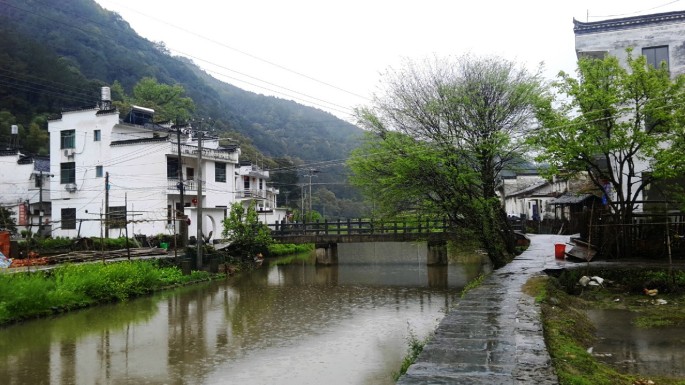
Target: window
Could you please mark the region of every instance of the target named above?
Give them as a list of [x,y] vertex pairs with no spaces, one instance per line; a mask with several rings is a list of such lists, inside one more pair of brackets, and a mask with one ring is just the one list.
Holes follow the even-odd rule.
[[188,167],[187,169],[186,167],[186,172],[187,180],[194,180],[194,168]]
[[61,211],[61,229],[76,229],[76,208],[62,208]]
[[176,158],[167,158],[167,178],[170,179],[178,179],[178,170],[179,172],[178,163],[178,159]]
[[100,166],[96,166],[95,171],[95,176],[99,178],[102,177],[103,177],[103,166],[99,165]]
[[259,189],[262,190],[263,190],[263,180],[261,179],[259,179]]
[[215,181],[217,182],[221,182],[225,183],[226,181],[226,164],[221,162],[216,162],[215,165]]
[[249,189],[250,187],[250,183],[249,178],[248,176],[244,176],[244,189]]
[[75,148],[75,130],[64,130],[60,132],[60,148],[63,149],[70,149]]
[[642,49],[642,53],[646,58],[648,64],[657,69],[661,68],[662,63],[665,63],[665,68],[669,71],[669,59],[668,46],[661,46],[657,47],[647,47]]
[[60,164],[60,184],[75,183],[75,162],[66,162]]
[[97,129],[99,130],[94,130],[93,135],[93,140],[96,141],[101,141],[101,130]]
[[127,222],[126,215],[127,217],[126,210],[126,206],[110,206],[109,211],[109,228],[125,228]]

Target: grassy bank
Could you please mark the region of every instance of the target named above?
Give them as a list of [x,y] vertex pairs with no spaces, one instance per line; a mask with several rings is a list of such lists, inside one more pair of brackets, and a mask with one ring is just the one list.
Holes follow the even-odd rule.
[[157,260],[142,260],[103,264],[99,263],[66,265],[50,270],[9,274],[0,274],[0,325],[43,316],[101,303],[125,300],[132,297],[143,295],[168,286],[182,284],[193,281],[210,279],[209,273],[196,271],[185,277],[178,267],[162,267]]
[[[533,296],[541,305],[542,310],[545,340],[561,385],[631,385],[652,383],[659,385],[685,385],[685,380],[664,377],[644,376],[623,373],[607,364],[598,361],[588,350],[596,340],[594,327],[586,315],[585,309],[596,308],[621,308],[638,312],[638,319],[649,319],[642,326],[647,327],[656,327],[660,325],[685,325],[685,311],[678,306],[685,298],[682,284],[685,280],[685,272],[665,273],[659,270],[598,269],[594,270],[579,269],[567,272],[558,277],[538,277],[531,280],[524,286],[524,291]],[[644,287],[659,288],[671,306],[645,306]],[[610,281],[603,287],[582,287],[576,284],[582,275],[600,276]]]
[[269,246],[269,254],[274,257],[287,255],[301,253],[314,250],[314,244],[280,244],[276,243]]

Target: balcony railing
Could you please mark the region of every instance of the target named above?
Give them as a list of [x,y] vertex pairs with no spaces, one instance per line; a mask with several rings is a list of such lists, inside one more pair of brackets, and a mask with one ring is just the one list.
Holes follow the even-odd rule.
[[[168,182],[167,190],[172,191],[179,192],[180,190],[179,180],[170,178],[169,177]],[[184,180],[183,183],[186,192],[190,191],[194,191],[198,188],[195,180],[190,179],[188,180]],[[207,182],[203,181],[201,186],[205,187]]]
[[[239,155],[237,151],[222,150],[218,149],[204,148],[202,150],[202,157],[205,159],[215,160],[219,160],[234,163],[238,163],[238,159]],[[181,154],[184,156],[188,156],[197,157],[198,153],[198,149],[197,146],[194,146],[182,144],[181,147]],[[178,154],[178,147],[176,143],[170,142],[171,149],[170,154]]]
[[246,189],[239,191],[235,194],[237,199],[252,198],[266,199],[266,190],[261,190]]

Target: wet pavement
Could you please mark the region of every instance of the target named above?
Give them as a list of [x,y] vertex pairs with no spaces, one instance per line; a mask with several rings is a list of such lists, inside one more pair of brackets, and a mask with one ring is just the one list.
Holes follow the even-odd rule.
[[508,265],[495,271],[485,279],[480,286],[469,291],[440,323],[433,338],[426,346],[416,361],[398,381],[397,385],[432,384],[468,384],[477,385],[494,384],[501,385],[526,384],[549,385],[559,383],[544,342],[540,309],[534,298],[522,293],[522,285],[533,276],[543,274],[543,270],[562,268],[567,262],[554,260],[554,247],[555,243],[567,243],[570,236],[546,235],[529,235],[531,243],[529,248]]

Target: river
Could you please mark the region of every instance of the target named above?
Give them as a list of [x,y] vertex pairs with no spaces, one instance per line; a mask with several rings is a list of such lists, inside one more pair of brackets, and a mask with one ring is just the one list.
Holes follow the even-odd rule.
[[425,252],[418,246],[407,244],[388,249],[377,245],[352,248],[346,251],[358,256],[367,253],[373,263],[362,263],[363,258],[330,267],[315,266],[309,258],[296,259],[290,264],[267,263],[257,270],[216,282],[193,285],[126,302],[95,307],[52,318],[32,321],[0,329],[0,383],[5,384],[271,384],[380,384],[393,384],[392,374],[398,370],[407,351],[409,335],[425,338],[458,298],[464,285],[489,267],[481,263],[455,263],[442,267],[428,267],[421,257],[393,261],[384,257],[403,248],[409,256]]

